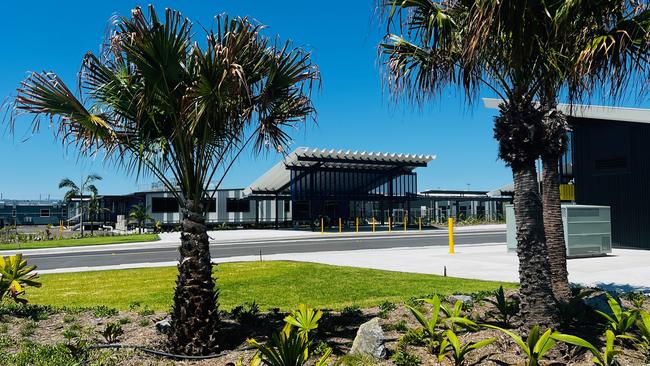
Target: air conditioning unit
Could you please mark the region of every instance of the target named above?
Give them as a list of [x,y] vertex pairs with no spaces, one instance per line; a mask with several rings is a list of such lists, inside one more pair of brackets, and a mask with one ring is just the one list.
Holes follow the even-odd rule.
[[[567,248],[567,257],[573,257],[601,256],[612,252],[611,235],[611,218],[609,206],[574,205],[562,205],[562,217],[564,229],[564,235]],[[514,209],[514,205],[505,205],[506,212],[507,238],[507,247],[509,252],[516,252],[516,233]]]

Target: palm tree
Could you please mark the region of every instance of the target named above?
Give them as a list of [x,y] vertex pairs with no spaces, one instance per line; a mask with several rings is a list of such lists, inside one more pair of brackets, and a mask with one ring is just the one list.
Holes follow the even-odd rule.
[[568,301],[571,295],[566,264],[566,249],[561,212],[559,186],[559,161],[566,149],[566,139],[568,128],[566,118],[557,108],[559,94],[566,88],[570,104],[584,95],[588,96],[598,89],[611,98],[615,98],[625,93],[632,80],[648,80],[647,75],[641,76],[648,67],[647,57],[650,52],[650,8],[647,4],[616,0],[603,0],[592,2],[559,1],[546,4],[547,39],[540,51],[540,60],[537,64],[540,80],[539,101],[545,113],[545,148],[541,156],[543,167],[542,179],[544,223],[555,298],[561,301]]
[[84,233],[83,215],[86,210],[84,202],[84,196],[86,193],[90,193],[91,197],[96,197],[98,192],[97,188],[94,184],[95,181],[102,180],[102,177],[96,174],[90,174],[80,181],[79,185],[69,178],[62,179],[59,184],[59,189],[65,188],[69,190],[64,194],[64,201],[69,202],[75,197],[79,197],[80,219],[80,229],[81,237],[83,237]]
[[88,202],[88,211],[91,229],[91,236],[94,236],[94,222],[98,217],[100,213],[110,212],[110,208],[102,207],[99,199],[98,192],[96,191],[92,192]]
[[110,22],[113,26],[101,55],[87,54],[83,60],[79,83],[84,99],[78,99],[55,73],[32,73],[20,86],[15,102],[17,111],[32,114],[37,128],[40,120],[53,120],[65,142],[75,143],[84,156],[102,152],[132,173],[153,173],[179,201],[183,216],[180,252],[169,342],[173,351],[185,354],[209,354],[219,350],[218,292],[215,288],[205,218],[207,206],[202,203],[213,196],[225,176],[241,153],[250,145],[256,153],[271,149],[283,152],[291,140],[285,129],[299,124],[315,113],[310,96],[313,84],[319,80],[318,70],[311,62],[309,53],[260,34],[263,27],[246,18],[217,15],[214,29],[205,31],[206,44],[202,46],[193,40],[192,24],[177,11],[168,9],[161,20],[151,5],[147,17],[139,7],[133,10],[130,18],[121,17]]
[[543,150],[544,114],[534,101],[540,87],[537,76],[530,71],[538,61],[539,38],[546,30],[538,18],[545,16],[543,2],[508,0],[471,1],[467,0],[438,1],[428,0],[388,0],[382,4],[388,20],[387,35],[380,46],[381,56],[385,62],[387,86],[396,100],[401,97],[423,104],[452,84],[464,89],[468,102],[472,102],[482,87],[488,87],[503,100],[495,120],[494,135],[499,144],[499,156],[512,169],[515,193],[514,205],[516,214],[521,304],[521,318],[528,324],[556,325],[558,320],[552,287],[542,214],[542,204],[538,187],[535,162]]
[[147,207],[141,204],[133,205],[129,213],[129,218],[134,219],[138,223],[139,233],[142,234],[142,229],[147,220],[152,220],[152,217],[148,213]]

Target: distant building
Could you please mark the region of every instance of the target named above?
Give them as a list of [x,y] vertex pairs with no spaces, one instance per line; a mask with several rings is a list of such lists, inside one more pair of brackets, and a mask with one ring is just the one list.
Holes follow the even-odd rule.
[[0,200],[0,227],[16,225],[45,225],[50,224],[55,225],[59,225],[62,220],[66,220],[67,216],[66,204],[61,201],[32,201],[10,200]]

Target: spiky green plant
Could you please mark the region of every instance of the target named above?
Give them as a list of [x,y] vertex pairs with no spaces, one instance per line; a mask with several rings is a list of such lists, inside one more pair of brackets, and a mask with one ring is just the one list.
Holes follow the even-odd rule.
[[555,346],[556,340],[550,336],[554,333],[551,329],[547,329],[544,333],[540,335],[540,327],[537,325],[533,326],[528,335],[525,341],[517,334],[515,332],[491,325],[482,325],[485,327],[498,330],[504,333],[514,340],[521,350],[527,357],[526,366],[538,366],[545,354]]
[[599,349],[589,342],[579,337],[571,335],[559,333],[553,333],[552,338],[556,340],[588,349],[593,354],[592,362],[598,366],[619,366],[620,364],[616,359],[617,355],[622,353],[622,349],[615,346],[616,335],[609,329],[605,332],[606,342],[604,351],[602,353]]
[[439,361],[441,361],[446,357],[447,357],[453,360],[455,366],[460,366],[464,365],[467,354],[484,347],[496,341],[495,337],[476,342],[469,342],[462,345],[457,336],[452,330],[447,330],[445,333],[445,338],[440,346],[439,357]]
[[41,287],[41,283],[37,281],[38,275],[34,272],[37,267],[35,265],[29,266],[26,260],[22,258],[22,253],[9,256],[4,256],[0,257],[0,301],[4,299],[7,295],[12,298],[15,302],[22,303],[27,303],[26,299],[19,297],[25,293],[25,287]]
[[596,310],[594,311],[606,320],[608,326],[617,338],[628,338],[627,334],[633,327],[640,312],[636,309],[624,311],[618,301],[608,293],[606,293],[608,304],[612,312],[612,316],[602,311]]

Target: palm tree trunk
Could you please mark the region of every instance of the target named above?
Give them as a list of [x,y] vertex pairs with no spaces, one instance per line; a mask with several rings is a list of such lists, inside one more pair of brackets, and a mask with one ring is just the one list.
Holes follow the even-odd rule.
[[177,281],[172,312],[172,326],[169,335],[169,340],[174,351],[191,355],[204,355],[218,352],[218,345],[217,334],[219,322],[217,304],[218,292],[215,291],[215,282],[212,276],[212,266],[205,218],[201,204],[193,201],[188,201],[183,212],[183,219]]
[[551,275],[545,237],[542,208],[534,162],[523,164],[513,169],[514,191],[515,189],[514,205],[517,227],[517,253],[519,260],[519,270],[521,305],[520,316],[529,330],[532,325],[538,324],[547,327],[554,327],[558,321],[551,281]]
[[547,156],[542,158],[543,164],[542,184],[543,188],[543,212],[546,240],[551,271],[552,285],[555,297],[558,301],[567,302],[571,297],[571,290],[569,285],[568,276],[565,240],[561,209],[559,182],[558,163],[560,157],[556,156]]
[[551,281],[556,301],[567,302],[571,297],[571,290],[569,286],[564,231],[561,208],[559,166],[559,161],[566,149],[566,136],[568,127],[565,116],[556,109],[555,94],[548,92],[546,98],[542,98],[542,105],[546,113],[544,120],[544,151],[541,155],[543,167],[542,179],[543,199],[543,212],[545,232],[551,272]]

